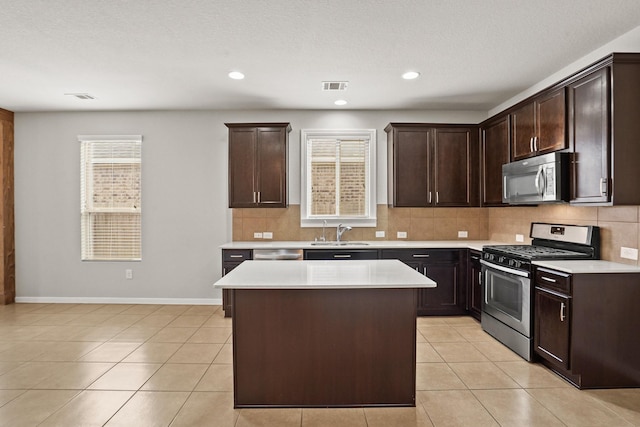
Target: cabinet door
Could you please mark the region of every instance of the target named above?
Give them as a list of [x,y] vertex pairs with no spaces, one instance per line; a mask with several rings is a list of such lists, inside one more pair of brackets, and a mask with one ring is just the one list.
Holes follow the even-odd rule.
[[535,116],[535,104],[532,102],[523,106],[511,113],[512,145],[512,160],[517,160],[532,156],[535,154],[533,150],[533,139],[536,133]]
[[570,343],[570,298],[554,292],[549,291],[536,287],[535,292],[535,316],[534,339],[535,350],[537,354],[556,365],[565,369],[569,369]]
[[482,275],[480,260],[481,258],[481,253],[475,251],[470,253],[469,265],[467,299],[467,306],[468,310],[473,317],[479,320],[481,316],[483,292],[481,283]]
[[536,131],[536,139],[534,145],[537,154],[542,154],[567,148],[566,125],[566,112],[565,89],[562,89],[552,92],[536,100],[536,120],[537,124]]
[[419,298],[418,315],[441,315],[464,314],[466,313],[465,307],[459,281],[459,263],[425,263],[424,270],[426,275],[437,283],[437,288],[420,289]]
[[429,146],[430,132],[426,129],[414,129],[410,130],[398,129],[394,131],[393,148],[392,152],[393,158],[393,172],[394,176],[393,183],[393,205],[397,207],[425,207],[431,205],[431,198],[429,192]]
[[479,151],[477,129],[455,128],[436,128],[434,132],[433,147],[433,189],[432,201],[435,206],[457,206],[461,207],[468,206],[476,206],[480,203],[478,197],[479,189],[477,171]]
[[256,150],[257,134],[255,129],[251,128],[235,128],[229,130],[229,207],[236,208],[240,208],[255,207],[257,202],[256,197],[256,178],[255,174],[256,166]]
[[482,178],[482,183],[481,202],[482,206],[497,206],[502,205],[502,196],[503,192],[502,183],[502,165],[508,163],[510,159],[509,116],[507,115],[498,120],[488,124],[482,128],[482,152],[481,156]]
[[265,207],[286,207],[286,170],[287,166],[286,157],[287,143],[286,145],[287,133],[285,128],[256,128],[257,136],[256,177],[257,201],[260,206]]
[[595,203],[608,201],[610,192],[609,148],[610,144],[609,139],[610,132],[609,123],[609,68],[604,68],[592,74],[569,85],[570,121],[569,133],[574,152],[572,175],[571,203]]

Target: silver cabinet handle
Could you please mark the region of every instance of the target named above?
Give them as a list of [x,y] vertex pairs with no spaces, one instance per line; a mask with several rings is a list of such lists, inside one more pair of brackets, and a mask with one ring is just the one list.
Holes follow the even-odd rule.
[[233,255],[229,255],[230,258],[243,258],[243,255],[235,255],[231,254]]
[[431,204],[432,200],[432,193],[433,192],[429,191],[428,200],[428,204]]
[[566,318],[565,314],[565,310],[566,306],[565,303],[561,303],[560,310],[560,321],[563,322],[564,322],[565,318]]
[[533,146],[534,150],[532,151],[538,151],[538,138],[536,135],[533,139]]
[[412,254],[413,258],[427,258],[431,255],[425,254]]
[[334,253],[333,258],[351,258],[351,255],[349,254],[335,254]]
[[554,283],[558,282],[556,280],[548,277],[542,276],[540,276],[540,280],[541,279],[548,282]]
[[533,152],[534,150],[534,145],[533,147],[534,141],[534,137],[531,137],[530,140],[530,152]]
[[478,273],[478,285],[480,286],[482,284],[481,281],[482,277],[482,273],[480,270]]
[[436,191],[436,204],[440,203],[439,202],[439,193],[440,192]]
[[222,276],[225,276],[227,273],[227,269],[223,267],[223,272]]
[[257,193],[255,192],[253,192],[253,202],[254,204],[257,203]]
[[426,276],[427,276],[427,267],[425,267],[427,266],[423,267],[423,275]]
[[257,192],[257,203],[261,203],[261,192]]

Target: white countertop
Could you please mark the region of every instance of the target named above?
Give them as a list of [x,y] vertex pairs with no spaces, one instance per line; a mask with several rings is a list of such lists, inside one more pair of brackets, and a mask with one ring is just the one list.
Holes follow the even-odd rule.
[[369,241],[357,242],[366,244],[337,245],[335,242],[326,242],[327,244],[312,244],[315,242],[305,241],[268,241],[264,242],[256,241],[236,241],[224,244],[219,248],[226,249],[343,249],[347,250],[358,249],[391,249],[414,248],[467,248],[481,251],[483,246],[505,244],[501,242],[479,240],[445,240],[423,241],[385,240],[378,241]]
[[231,289],[318,289],[417,288],[435,288],[437,283],[398,260],[331,260],[329,261],[245,261],[215,283],[214,288]]
[[640,267],[637,266],[601,260],[567,260],[565,261],[533,261],[534,265],[547,268],[572,274],[581,274],[626,273],[640,273]]

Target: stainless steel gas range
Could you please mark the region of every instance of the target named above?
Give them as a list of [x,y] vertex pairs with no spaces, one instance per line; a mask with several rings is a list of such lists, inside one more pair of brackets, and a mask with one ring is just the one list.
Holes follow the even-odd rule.
[[532,279],[533,271],[532,262],[538,260],[600,259],[600,243],[599,228],[595,226],[585,226],[539,223],[532,223],[530,234],[532,245],[503,245],[487,246],[483,247],[482,266],[482,275],[484,288],[481,323],[483,329],[528,361],[532,361],[533,349],[533,290]]

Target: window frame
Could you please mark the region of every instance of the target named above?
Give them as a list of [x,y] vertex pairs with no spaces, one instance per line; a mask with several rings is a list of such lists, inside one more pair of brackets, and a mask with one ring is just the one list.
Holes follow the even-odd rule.
[[[80,169],[80,234],[81,242],[80,255],[81,261],[112,261],[116,262],[127,261],[142,261],[142,255],[142,135],[78,135],[77,139],[80,144],[80,158],[81,162]],[[86,163],[97,164],[131,164],[138,163],[140,167],[140,179],[138,193],[140,202],[139,206],[114,208],[94,207],[90,195],[93,191],[95,181],[94,177],[95,167],[87,168]],[[138,228],[137,236],[138,256],[106,256],[96,255],[94,251],[97,241],[92,237],[91,228],[88,224],[91,220],[92,214],[105,215],[138,214]],[[103,159],[92,157],[87,159],[84,154],[85,144],[99,144],[102,143],[131,143],[130,150],[135,151],[134,144],[138,146],[139,157],[117,159],[111,158],[106,158],[102,161]],[[124,236],[129,238],[135,234]]]
[[[325,222],[329,226],[336,226],[341,223],[354,227],[375,227],[377,223],[376,180],[376,151],[377,141],[375,129],[301,129],[301,196],[300,209],[301,227],[322,227]],[[367,183],[366,202],[368,214],[366,216],[326,215],[309,216],[308,205],[310,197],[310,192],[308,174],[308,148],[309,140],[316,139],[328,139],[326,138],[351,140],[358,139],[368,140],[368,165],[366,165],[367,173],[365,178]]]

